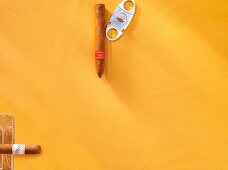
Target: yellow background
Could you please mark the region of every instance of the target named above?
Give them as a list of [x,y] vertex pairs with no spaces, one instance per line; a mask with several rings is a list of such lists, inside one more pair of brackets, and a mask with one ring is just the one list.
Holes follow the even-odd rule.
[[105,3],[108,13],[107,22],[120,1],[114,0],[98,1],[92,0],[2,0],[0,4],[0,109],[1,113],[14,113],[16,124],[16,143],[42,144],[43,150],[42,154],[37,156],[15,156],[15,170],[116,170],[228,170],[228,47],[228,0],[137,0],[137,11],[133,21],[121,39],[112,43],[107,41],[107,64],[105,76],[100,80],[96,74],[94,63],[94,7],[96,3]]

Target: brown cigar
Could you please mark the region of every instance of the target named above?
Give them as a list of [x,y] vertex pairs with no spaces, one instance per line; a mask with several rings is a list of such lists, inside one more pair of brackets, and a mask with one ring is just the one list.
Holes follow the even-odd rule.
[[39,154],[41,151],[41,146],[39,145],[33,145],[17,144],[0,144],[0,154]]
[[95,8],[96,17],[96,21],[95,46],[95,61],[97,73],[100,78],[101,78],[104,72],[105,62],[105,5],[103,4],[97,4]]

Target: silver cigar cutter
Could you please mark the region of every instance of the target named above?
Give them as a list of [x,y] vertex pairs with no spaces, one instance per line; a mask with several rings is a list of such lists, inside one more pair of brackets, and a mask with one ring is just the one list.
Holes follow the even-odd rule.
[[[135,1],[133,0],[124,0],[124,1],[120,3],[118,7],[116,9],[111,18],[109,23],[106,28],[106,36],[110,41],[114,41],[121,37],[123,33],[123,32],[129,25],[135,13],[136,7]],[[124,8],[124,4],[129,1],[132,2],[134,6],[129,11]],[[117,36],[114,38],[110,38],[108,34],[109,31],[113,29],[117,31]]]

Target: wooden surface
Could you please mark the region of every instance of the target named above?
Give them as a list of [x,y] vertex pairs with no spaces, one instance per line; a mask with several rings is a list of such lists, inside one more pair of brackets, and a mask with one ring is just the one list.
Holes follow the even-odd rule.
[[15,157],[15,170],[63,170],[67,169],[82,170],[208,170],[228,170],[228,78],[228,0],[136,0],[137,6],[136,16],[130,26],[118,41],[106,44],[108,56],[106,71],[102,79],[97,78],[94,63],[94,31],[95,25],[94,6],[98,3],[105,3],[109,17],[120,2],[115,0],[96,1],[92,0],[23,0],[18,1],[6,0],[0,2],[0,88],[0,104],[1,112],[15,113],[16,127],[15,143],[33,143],[42,145],[42,155]]
[[0,114],[0,169],[3,170],[13,170],[13,161],[14,163],[13,156],[11,155],[2,155],[1,148],[2,145],[5,144],[10,144],[14,143],[14,133],[15,135],[14,128],[14,116],[11,114]]

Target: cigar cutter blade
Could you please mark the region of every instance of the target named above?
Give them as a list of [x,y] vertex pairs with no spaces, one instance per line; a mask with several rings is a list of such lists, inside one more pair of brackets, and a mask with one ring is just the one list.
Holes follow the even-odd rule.
[[[124,1],[120,3],[118,7],[116,9],[111,18],[109,23],[106,28],[106,36],[110,41],[114,41],[121,37],[123,33],[123,32],[129,25],[135,13],[136,8],[136,4],[134,0],[124,0]],[[117,31],[117,36],[114,38],[109,37],[108,32],[113,29]],[[125,9],[125,7],[124,7],[126,2],[130,2],[128,1],[132,2],[133,6],[130,10]]]

